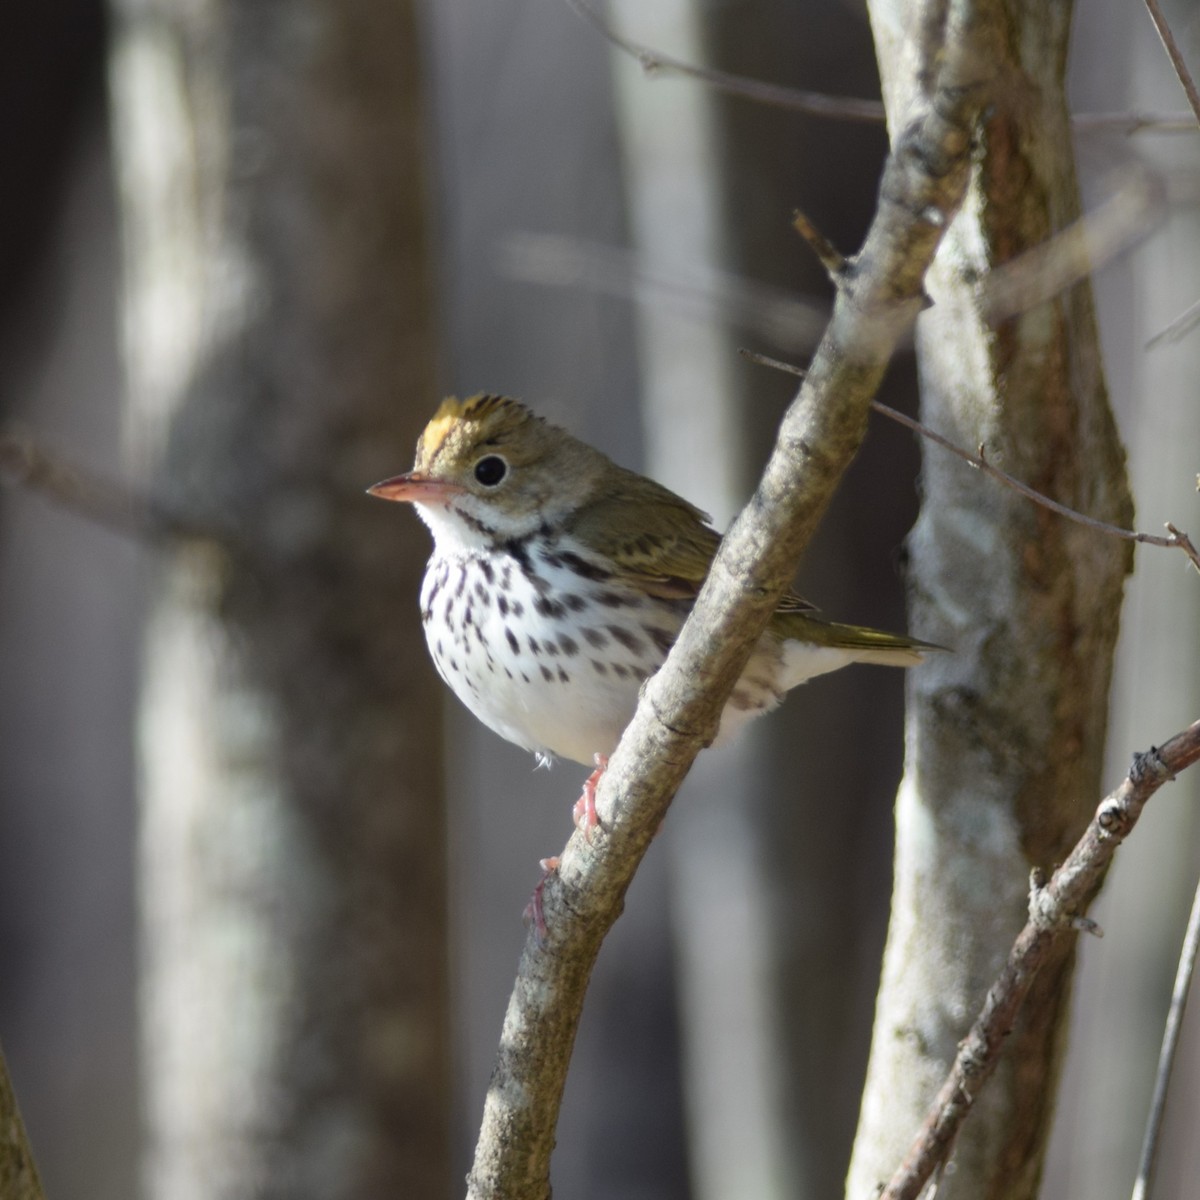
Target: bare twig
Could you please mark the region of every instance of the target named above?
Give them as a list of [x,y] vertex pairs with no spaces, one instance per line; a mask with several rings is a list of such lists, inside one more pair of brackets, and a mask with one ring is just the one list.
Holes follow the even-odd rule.
[[1146,1200],[1151,1189],[1167,1095],[1177,1051],[1182,1024],[1200,945],[1200,885],[1196,890],[1182,947],[1162,1042],[1153,1095],[1141,1152],[1138,1174],[1132,1194],[1132,1200]]
[[793,228],[803,237],[825,269],[833,284],[838,285],[846,267],[846,259],[813,224],[803,212],[798,209],[793,212]]
[[1147,9],[1191,107],[1196,123],[1200,124],[1200,94],[1187,66],[1182,54],[1157,0],[1145,0]]
[[1075,848],[1044,886],[1035,881],[1030,894],[1029,920],[1014,942],[1003,970],[989,990],[980,1013],[959,1049],[949,1074],[902,1163],[881,1194],[879,1200],[914,1200],[949,1152],[953,1140],[998,1061],[1007,1038],[1036,975],[1062,937],[1074,932],[1072,919],[1081,915],[1097,890],[1116,850],[1134,827],[1147,801],[1161,786],[1200,759],[1200,724],[1199,720],[1161,746],[1135,756],[1129,775],[1102,803]]
[[635,58],[648,74],[669,72],[699,80],[719,91],[743,97],[759,103],[825,117],[858,122],[883,123],[885,109],[880,101],[838,97],[765,83],[728,73],[687,63],[640,44],[618,33],[587,0],[567,0],[568,4],[609,42]]
[[[885,118],[884,105],[879,101],[837,96],[768,83],[686,62],[637,42],[621,34],[586,0],[566,0],[569,6],[612,44],[634,58],[647,74],[668,73],[698,80],[719,91],[758,103],[826,118],[863,123],[882,123]],[[1077,114],[1071,118],[1075,127],[1083,131],[1114,131],[1129,134],[1147,131],[1169,133],[1196,132],[1195,121],[1184,113],[1124,112]]]
[[646,260],[632,251],[559,234],[521,232],[508,235],[498,246],[498,268],[511,277],[542,285],[583,288],[602,294],[671,306],[678,312],[722,320],[761,335],[790,352],[812,352],[829,318],[829,302],[793,296],[784,290],[712,268],[692,265],[686,270]]
[[[872,409],[940,446],[991,478],[1011,488],[1035,503],[1073,522],[1120,539],[1167,548],[1180,548],[1200,573],[1200,555],[1190,538],[1172,523],[1166,523],[1167,536],[1155,535],[1128,529],[1098,520],[1053,500],[990,463],[986,457],[985,447],[981,445],[977,455],[971,454],[920,422],[878,401],[871,401]],[[752,351],[742,350],[741,354],[751,361],[802,377],[805,373],[803,369]]]
[[1152,348],[1164,341],[1174,342],[1179,340],[1200,323],[1200,300],[1197,300],[1172,321],[1162,330],[1147,341],[1146,348]]
[[1072,127],[1078,132],[1116,132],[1128,135],[1144,132],[1169,133],[1196,133],[1195,119],[1187,112],[1170,113],[1162,112],[1113,112],[1109,113],[1089,113],[1073,114],[1071,118]]
[[10,427],[0,431],[0,477],[9,483],[40,494],[56,504],[115,532],[140,540],[153,541],[180,539],[229,542],[228,535],[172,511],[155,499],[135,492],[127,486],[110,481],[67,464],[44,449],[26,432]]

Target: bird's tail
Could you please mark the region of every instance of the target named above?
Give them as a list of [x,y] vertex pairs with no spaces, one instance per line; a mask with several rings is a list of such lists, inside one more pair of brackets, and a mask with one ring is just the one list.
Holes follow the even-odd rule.
[[904,635],[891,633],[867,627],[825,621],[808,613],[783,613],[775,616],[772,624],[785,638],[843,651],[848,661],[878,665],[907,667],[919,664],[928,653],[947,648]]

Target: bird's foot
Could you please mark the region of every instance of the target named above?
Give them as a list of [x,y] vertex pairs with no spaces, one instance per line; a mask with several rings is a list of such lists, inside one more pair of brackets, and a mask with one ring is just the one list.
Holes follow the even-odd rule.
[[557,873],[560,859],[556,856],[543,859],[539,863],[543,872],[523,913],[523,919],[534,926],[535,936],[538,946],[543,948],[548,932],[548,926],[545,919],[543,900],[544,889],[549,879]]
[[576,828],[582,831],[590,845],[592,832],[599,824],[595,803],[596,792],[600,781],[608,765],[608,756],[597,753],[594,757],[595,769],[583,784],[582,794],[573,809],[573,820]]

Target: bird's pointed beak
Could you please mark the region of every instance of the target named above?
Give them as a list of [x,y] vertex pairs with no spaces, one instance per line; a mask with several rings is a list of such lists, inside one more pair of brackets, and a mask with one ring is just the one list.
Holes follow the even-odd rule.
[[433,479],[418,472],[411,472],[386,479],[366,489],[368,494],[392,501],[416,503],[437,503],[462,493],[464,489],[455,484]]

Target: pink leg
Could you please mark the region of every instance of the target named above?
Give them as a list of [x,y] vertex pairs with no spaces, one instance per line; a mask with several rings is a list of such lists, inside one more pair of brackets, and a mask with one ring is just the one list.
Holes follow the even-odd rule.
[[527,922],[533,922],[536,940],[539,946],[543,946],[548,932],[548,928],[545,918],[543,903],[543,894],[546,883],[556,873],[560,861],[557,856],[540,860],[543,873],[533,892],[532,896],[522,915]]
[[584,832],[586,840],[590,843],[592,831],[599,823],[595,805],[596,790],[608,764],[608,756],[597,753],[594,757],[595,769],[585,782],[581,796],[573,807],[573,818],[576,828]]

